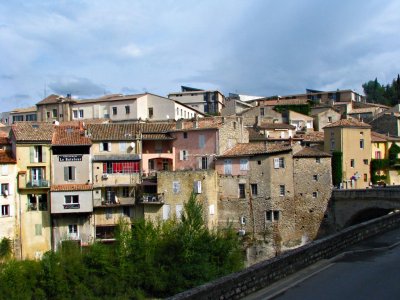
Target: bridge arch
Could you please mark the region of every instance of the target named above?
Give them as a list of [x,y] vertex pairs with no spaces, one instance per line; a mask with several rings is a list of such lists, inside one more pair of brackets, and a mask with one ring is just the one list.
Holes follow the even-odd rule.
[[372,207],[369,207],[369,208],[364,209],[357,212],[349,218],[347,222],[345,223],[344,227],[348,227],[354,225],[370,220],[376,218],[386,215],[395,210],[392,208]]

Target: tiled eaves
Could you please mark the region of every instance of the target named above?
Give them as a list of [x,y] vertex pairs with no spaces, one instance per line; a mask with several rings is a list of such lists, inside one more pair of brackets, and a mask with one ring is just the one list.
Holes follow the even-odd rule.
[[50,191],[53,192],[72,191],[89,191],[93,190],[93,184],[61,184],[57,185],[51,185]]

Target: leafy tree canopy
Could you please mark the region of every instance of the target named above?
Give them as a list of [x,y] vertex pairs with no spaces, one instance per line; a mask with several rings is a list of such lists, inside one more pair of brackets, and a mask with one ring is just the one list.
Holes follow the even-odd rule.
[[362,85],[364,92],[366,96],[367,102],[374,103],[382,104],[384,105],[393,106],[399,103],[400,99],[400,75],[398,75],[397,78],[393,79],[391,83],[385,85],[378,82],[378,79],[368,81]]

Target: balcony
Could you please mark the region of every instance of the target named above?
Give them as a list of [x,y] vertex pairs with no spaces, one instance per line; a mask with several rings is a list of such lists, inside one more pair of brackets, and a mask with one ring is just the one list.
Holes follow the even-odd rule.
[[49,181],[47,180],[31,180],[33,181],[28,181],[26,184],[26,188],[48,188],[49,186]]
[[162,194],[143,194],[143,195],[139,197],[138,202],[142,204],[156,205],[160,205],[164,204],[164,195]]

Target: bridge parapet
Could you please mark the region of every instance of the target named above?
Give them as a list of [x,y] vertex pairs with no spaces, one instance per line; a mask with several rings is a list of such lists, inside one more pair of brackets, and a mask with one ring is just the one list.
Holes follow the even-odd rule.
[[332,192],[332,200],[355,200],[359,201],[364,199],[372,200],[370,199],[377,200],[381,199],[384,200],[396,200],[400,202],[400,187],[384,187],[380,188],[360,189],[334,189]]

